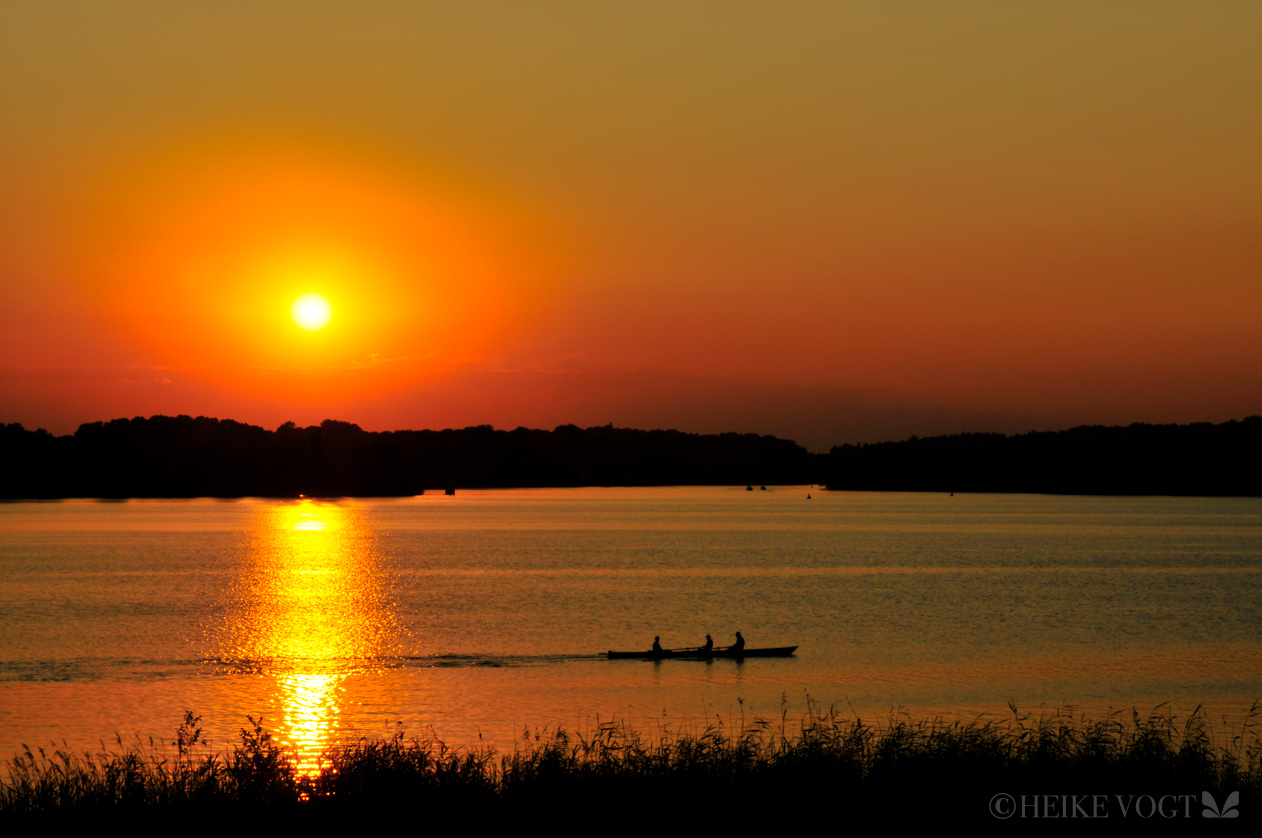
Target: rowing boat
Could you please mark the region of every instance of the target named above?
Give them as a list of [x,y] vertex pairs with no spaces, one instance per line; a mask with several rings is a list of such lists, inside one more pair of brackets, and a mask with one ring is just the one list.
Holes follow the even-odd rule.
[[716,648],[707,652],[702,648],[674,649],[664,649],[660,651],[607,651],[608,659],[638,659],[645,660],[678,659],[704,660],[713,659],[741,659],[749,657],[785,657],[792,656],[798,646],[750,648],[739,650],[727,648]]

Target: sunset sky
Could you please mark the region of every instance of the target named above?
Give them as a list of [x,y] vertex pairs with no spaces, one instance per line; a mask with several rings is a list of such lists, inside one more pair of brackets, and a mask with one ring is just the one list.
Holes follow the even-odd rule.
[[[580,424],[772,433],[824,451],[832,444],[961,431],[1054,429],[1093,423],[1221,421],[1262,412],[1262,11],[1258,2],[816,3],[31,2],[4,0],[0,17],[0,420],[69,434],[82,422],[155,413],[209,415],[268,426],[336,418],[372,429]],[[324,328],[301,329],[290,310],[303,293],[322,294],[332,314]]]

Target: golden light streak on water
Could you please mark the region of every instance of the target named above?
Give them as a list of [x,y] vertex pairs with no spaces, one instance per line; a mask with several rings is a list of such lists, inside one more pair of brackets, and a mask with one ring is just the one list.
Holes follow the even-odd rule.
[[300,774],[310,776],[319,772],[325,763],[320,757],[328,746],[336,728],[340,711],[337,693],[342,676],[327,674],[291,674],[280,678],[279,683],[286,709],[286,731],[281,742],[298,755],[297,768]]
[[308,776],[321,770],[321,755],[333,742],[339,726],[341,684],[348,675],[374,667],[394,650],[398,630],[375,542],[360,507],[351,503],[328,503],[305,499],[296,503],[261,506],[251,537],[248,558],[237,581],[228,629],[226,658],[273,679],[283,716],[274,732],[277,741],[295,755],[297,771]]

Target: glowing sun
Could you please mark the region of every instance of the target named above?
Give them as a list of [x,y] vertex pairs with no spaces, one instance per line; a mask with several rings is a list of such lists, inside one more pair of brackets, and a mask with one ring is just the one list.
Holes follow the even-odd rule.
[[317,293],[306,293],[295,299],[291,306],[291,315],[296,324],[306,330],[313,331],[323,328],[330,320],[332,316],[332,307],[328,300],[323,296]]

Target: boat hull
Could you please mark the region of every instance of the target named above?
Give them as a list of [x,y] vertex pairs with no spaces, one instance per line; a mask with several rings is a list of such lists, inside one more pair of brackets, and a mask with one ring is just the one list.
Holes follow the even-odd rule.
[[741,659],[753,657],[785,657],[792,656],[798,646],[747,648],[739,651],[728,649],[717,649],[706,652],[700,649],[661,650],[661,652],[647,651],[607,651],[608,659],[660,660],[665,659],[703,660],[718,659]]

